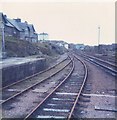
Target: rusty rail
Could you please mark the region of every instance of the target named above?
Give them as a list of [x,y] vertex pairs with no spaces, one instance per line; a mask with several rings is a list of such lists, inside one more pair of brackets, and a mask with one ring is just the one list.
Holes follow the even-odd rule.
[[85,70],[85,73],[83,83],[78,93],[75,101],[69,114],[68,119],[68,120],[72,119],[72,115],[76,105],[80,96],[82,91],[87,79],[88,75],[88,70],[86,64],[75,55],[74,55],[76,59],[80,61],[83,65]]
[[3,104],[16,97],[24,93],[37,85],[43,82],[52,77],[61,71],[72,62],[72,58],[67,64],[56,72],[52,74],[52,75],[44,79],[43,79],[40,81],[32,85],[20,92],[15,94],[15,95],[12,96],[0,103],[1,104]]
[[20,83],[34,77],[47,71],[48,71],[53,68],[65,61],[68,57],[69,59],[69,55],[67,58],[56,64],[42,71],[29,76],[21,80],[19,80],[13,83],[8,85],[1,88],[0,91],[12,86],[18,84],[16,83]]
[[45,97],[42,102],[40,102],[28,115],[23,119],[25,120],[29,118],[42,104],[54,93],[57,89],[58,88],[69,78],[74,70],[75,66],[74,65],[73,59],[72,61],[72,65],[73,65],[70,72],[69,73],[65,79],[57,86],[56,87],[53,91],[52,89],[52,92]]

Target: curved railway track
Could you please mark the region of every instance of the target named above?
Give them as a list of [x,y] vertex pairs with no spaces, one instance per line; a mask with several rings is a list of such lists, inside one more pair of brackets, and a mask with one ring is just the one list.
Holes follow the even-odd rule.
[[[71,119],[72,117],[73,112],[77,102],[80,96],[86,81],[88,75],[88,71],[86,66],[84,62],[80,60],[76,55],[74,59],[72,62],[72,66],[71,70],[67,76],[53,89],[51,93],[46,96],[30,113],[24,118],[25,120],[29,118],[64,118]],[[82,66],[82,70],[78,72],[80,66],[81,68]],[[81,65],[79,66],[78,61]]]
[[103,59],[96,58],[96,57],[83,54],[79,54],[75,53],[78,55],[82,57],[86,60],[96,65],[101,67],[107,72],[114,76],[117,76],[117,65],[107,61],[101,60]]
[[[54,76],[68,66],[71,62],[72,61],[71,58],[67,58],[69,59],[66,59],[53,66],[52,67],[41,72],[31,76],[27,78],[20,81],[14,83],[10,85],[4,87],[1,92],[2,92],[2,102],[0,104],[3,104],[10,101],[11,100],[28,91],[41,83]],[[43,74],[41,77],[42,72]],[[49,74],[48,72],[49,70]]]
[[[89,55],[95,57],[104,61],[106,61],[113,64],[117,64],[116,58],[114,56],[110,57],[112,56],[103,56],[93,55],[95,56],[91,55]],[[86,54],[86,53],[85,52],[85,54]]]
[[40,72],[34,74],[25,78],[21,80],[19,80],[15,82],[13,82],[13,83],[2,87],[2,89],[0,89],[0,90],[4,90],[4,89],[12,86],[22,82],[30,79],[36,76],[48,71],[52,69],[53,68],[54,68],[58,65],[65,61],[65,60],[69,58],[69,55],[68,57],[56,64]]

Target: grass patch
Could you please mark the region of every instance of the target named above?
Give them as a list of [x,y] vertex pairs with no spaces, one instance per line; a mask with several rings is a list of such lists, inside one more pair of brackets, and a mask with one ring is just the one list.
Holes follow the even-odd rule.
[[[59,54],[63,54],[64,53],[62,48],[56,45],[48,43],[48,42],[41,43],[41,42],[36,43],[32,43],[28,41],[24,40],[21,40],[11,36],[5,36],[5,47],[7,54],[8,57],[23,57],[35,55],[42,55],[55,56]],[[0,34],[0,41],[2,47],[2,37]]]

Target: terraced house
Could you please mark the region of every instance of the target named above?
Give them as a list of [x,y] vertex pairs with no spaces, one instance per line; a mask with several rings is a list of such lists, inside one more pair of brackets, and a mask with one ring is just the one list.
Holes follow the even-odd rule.
[[2,13],[0,13],[0,26],[3,26],[5,34],[5,36],[13,36],[17,38],[22,40],[26,40],[32,42],[37,42],[38,40],[38,35],[35,30],[33,24],[29,24],[26,22],[21,22],[21,19],[20,18],[14,19],[7,18],[7,16]]

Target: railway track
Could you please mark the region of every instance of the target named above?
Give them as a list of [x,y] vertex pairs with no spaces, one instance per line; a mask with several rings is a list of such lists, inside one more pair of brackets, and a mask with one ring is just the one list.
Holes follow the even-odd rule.
[[103,56],[105,58],[103,58],[96,56],[95,57],[103,60],[109,62],[113,64],[117,64],[116,58],[107,58]]
[[[78,100],[77,107],[75,107],[74,116],[76,118],[82,119],[89,118],[114,118],[115,120],[116,110],[117,112],[115,102],[116,94],[116,90],[117,90],[115,86],[116,82],[115,75],[113,76],[107,73],[115,74],[116,73],[111,73],[113,71],[109,71],[109,69],[105,68],[108,67],[112,67],[113,65],[107,66],[107,65],[107,63],[104,64],[104,63],[97,60],[97,61],[91,57],[84,57],[84,60],[86,60],[86,63],[89,69],[89,76],[87,80],[87,82],[85,88],[82,93],[82,97],[81,98],[79,102]],[[104,65],[102,66],[100,65],[99,64]],[[79,55],[78,55],[79,57],[81,56]],[[83,58],[83,56],[80,57]],[[95,63],[98,62],[96,63],[100,63],[98,64]],[[103,67],[104,66],[106,66],[106,67]],[[89,88],[89,92],[88,90]],[[100,117],[99,115],[100,113]],[[80,106],[82,107],[79,107]]]
[[71,58],[66,58],[68,59],[65,59],[57,64],[48,69],[45,70],[41,72],[31,76],[27,78],[20,81],[14,83],[10,85],[3,87],[1,91],[0,91],[2,95],[2,99],[0,104],[3,104],[15,98],[20,95],[21,95],[31,89],[43,82],[44,82],[48,79],[54,76],[68,66],[71,62],[72,61]]
[[[105,56],[102,56],[94,55],[94,57],[98,58],[105,61],[109,62],[113,64],[117,64],[116,58],[113,56],[112,57],[108,56],[109,57]],[[90,56],[92,56],[91,54]]]
[[[80,96],[84,86],[87,78],[88,72],[87,68],[84,62],[77,58],[77,56],[76,55],[73,62],[72,60],[72,66],[71,70],[67,76],[53,89],[51,93],[46,96],[30,113],[24,118],[25,120],[29,118],[64,118],[71,119],[72,117],[72,115],[78,100]],[[80,72],[79,70],[80,67]],[[82,71],[81,69],[82,67]]]
[[52,69],[53,68],[54,68],[58,65],[65,61],[65,60],[69,58],[69,55],[68,57],[56,64],[40,72],[34,74],[25,78],[21,80],[19,80],[8,85],[2,87],[2,89],[0,89],[0,90],[4,90],[4,89],[12,86],[22,82],[30,79],[36,76],[46,72]]
[[86,60],[96,65],[101,67],[102,68],[107,72],[114,76],[117,76],[117,65],[107,61],[101,60],[103,59],[96,58],[96,57],[83,54],[76,54],[82,57]]

